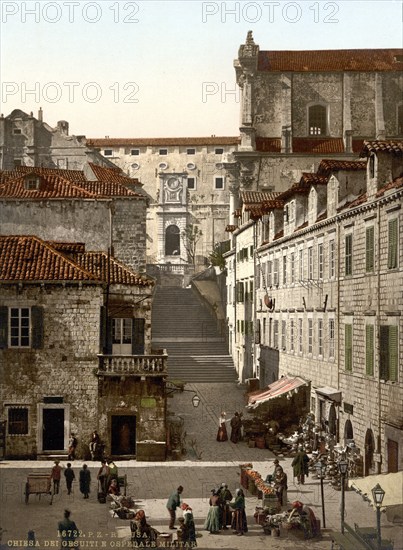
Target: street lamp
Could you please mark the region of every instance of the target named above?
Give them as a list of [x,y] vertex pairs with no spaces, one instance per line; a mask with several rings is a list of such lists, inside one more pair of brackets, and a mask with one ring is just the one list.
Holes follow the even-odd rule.
[[326,470],[326,464],[324,463],[321,460],[316,463],[317,474],[320,479],[321,489],[322,514],[323,526],[323,528],[326,528],[325,509],[324,493],[323,482]]
[[372,495],[376,506],[377,522],[377,546],[378,550],[381,550],[381,529],[380,510],[385,494],[385,492],[382,488],[378,483],[372,490]]
[[338,463],[338,465],[339,471],[341,475],[341,533],[344,534],[344,525],[345,505],[345,477],[347,473],[348,467],[348,463],[346,459],[342,457]]

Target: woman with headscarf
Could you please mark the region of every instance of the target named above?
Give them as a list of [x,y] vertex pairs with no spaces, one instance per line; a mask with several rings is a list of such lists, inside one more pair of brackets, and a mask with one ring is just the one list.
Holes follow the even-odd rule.
[[219,418],[219,426],[217,436],[217,441],[222,442],[227,441],[228,439],[227,431],[226,426],[226,414],[225,412],[221,412],[221,414]]
[[196,539],[196,532],[193,514],[192,509],[189,505],[184,505],[183,517],[184,519],[182,531],[182,542],[185,548],[193,547],[197,546]]
[[210,532],[210,534],[215,534],[219,533],[220,529],[220,498],[218,494],[218,489],[211,489],[211,496],[209,502],[210,506],[206,520],[204,524],[204,529]]
[[290,521],[292,517],[299,517],[301,527],[303,530],[305,539],[309,539],[314,537],[318,535],[319,533],[317,526],[317,521],[314,513],[310,507],[305,505],[301,501],[296,501],[292,503],[292,510],[289,516],[288,520]]
[[234,533],[235,533],[239,536],[241,536],[248,531],[247,524],[245,509],[245,499],[244,494],[242,489],[238,488],[236,491],[235,501],[229,503],[229,506],[234,509],[231,527],[232,527]]
[[157,531],[148,524],[146,520],[146,516],[144,510],[140,509],[136,514],[133,521],[131,521],[130,526],[132,532],[132,536],[131,540],[138,545],[144,545],[145,541],[156,541],[157,535]]

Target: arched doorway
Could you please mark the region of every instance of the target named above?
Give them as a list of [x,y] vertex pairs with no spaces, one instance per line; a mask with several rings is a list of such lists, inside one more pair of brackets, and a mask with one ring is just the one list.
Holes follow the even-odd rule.
[[371,472],[369,471],[372,470],[374,466],[373,460],[373,456],[375,451],[375,442],[373,433],[371,429],[368,429],[366,433],[365,440],[365,446],[364,469],[364,476],[368,476]]
[[347,440],[353,440],[354,438],[353,433],[353,429],[352,425],[351,420],[348,419],[345,424],[344,431],[344,441],[346,444]]
[[178,225],[170,225],[166,228],[165,235],[165,255],[171,256],[172,255],[180,255],[180,231]]

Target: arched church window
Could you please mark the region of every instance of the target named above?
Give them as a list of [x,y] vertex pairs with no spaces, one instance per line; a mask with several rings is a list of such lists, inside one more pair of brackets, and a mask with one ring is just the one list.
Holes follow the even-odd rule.
[[327,135],[327,111],[326,106],[322,105],[315,104],[310,106],[308,110],[308,125],[309,135]]
[[178,225],[170,225],[166,228],[165,235],[165,255],[180,255],[180,231]]

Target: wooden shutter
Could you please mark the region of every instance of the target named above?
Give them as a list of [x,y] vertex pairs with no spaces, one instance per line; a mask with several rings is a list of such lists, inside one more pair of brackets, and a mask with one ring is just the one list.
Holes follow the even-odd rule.
[[366,228],[366,272],[374,272],[374,226]]
[[392,381],[397,381],[398,365],[398,326],[389,326],[389,377],[388,379]]
[[0,306],[0,349],[4,349],[7,348],[8,344],[8,307],[6,306]]
[[380,369],[379,373],[380,379],[386,380],[388,379],[389,363],[389,327],[383,324],[380,328]]
[[256,319],[255,338],[255,344],[260,344],[261,340],[261,323],[260,319]]
[[397,219],[389,220],[388,227],[388,269],[392,269],[397,267],[397,246],[398,242],[397,229]]
[[352,371],[352,326],[352,324],[345,325],[345,370],[350,371]]
[[32,349],[42,349],[44,342],[44,337],[43,308],[38,306],[33,306],[31,309],[32,333]]
[[373,373],[374,365],[374,325],[366,325],[366,374],[373,377],[374,371]]
[[132,324],[132,355],[144,355],[145,343],[144,344],[145,332],[145,318],[134,318]]

